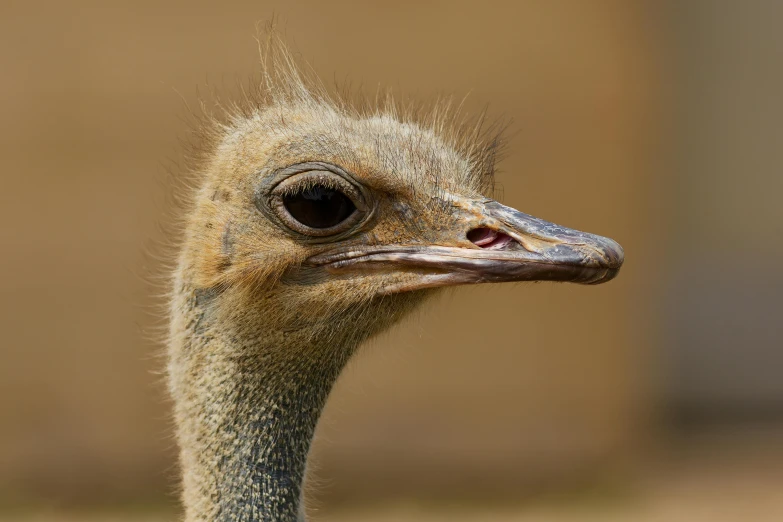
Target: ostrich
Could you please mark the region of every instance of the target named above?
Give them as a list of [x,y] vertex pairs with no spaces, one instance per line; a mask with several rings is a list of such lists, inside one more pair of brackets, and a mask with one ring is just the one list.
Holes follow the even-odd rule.
[[303,521],[301,496],[310,442],[331,387],[360,343],[392,325],[440,288],[471,283],[544,280],[597,284],[613,279],[623,262],[623,249],[613,240],[555,225],[490,200],[498,136],[450,115],[439,103],[426,115],[399,110],[390,99],[358,109],[328,90],[298,67],[283,46],[264,53],[263,75],[256,90],[203,125],[205,139],[181,233],[169,300],[168,375],[183,474],[183,498],[186,522]]

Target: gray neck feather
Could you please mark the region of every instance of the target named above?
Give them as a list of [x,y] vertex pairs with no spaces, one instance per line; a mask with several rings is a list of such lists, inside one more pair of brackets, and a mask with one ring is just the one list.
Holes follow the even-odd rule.
[[183,465],[186,521],[217,522],[295,521],[304,519],[301,503],[302,485],[310,443],[319,417],[332,386],[356,346],[356,342],[331,343],[328,347],[313,339],[312,333],[243,329],[216,318],[212,308],[215,295],[197,291],[179,293],[182,312],[173,318],[169,371]]

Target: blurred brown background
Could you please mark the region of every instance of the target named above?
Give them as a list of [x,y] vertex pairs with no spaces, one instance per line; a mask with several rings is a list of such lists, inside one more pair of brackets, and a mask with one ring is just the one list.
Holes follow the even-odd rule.
[[365,348],[340,379],[321,424],[312,455],[320,480],[310,493],[322,510],[316,520],[593,520],[720,520],[783,518],[783,378],[783,332],[780,297],[783,292],[783,146],[782,4],[771,2],[656,2],[598,1],[444,2],[255,1],[195,2],[4,2],[0,6],[0,271],[0,520],[175,519],[176,471],[158,348],[144,341],[138,308],[144,301],[142,244],[156,231],[165,165],[179,161],[177,137],[185,134],[183,102],[194,103],[199,85],[231,86],[258,71],[254,23],[278,15],[289,41],[324,79],[368,86],[384,85],[426,101],[441,93],[469,94],[468,108],[513,117],[511,146],[499,176],[506,203],[534,215],[617,239],[626,249],[627,263],[619,279],[599,288],[546,284],[459,289]]

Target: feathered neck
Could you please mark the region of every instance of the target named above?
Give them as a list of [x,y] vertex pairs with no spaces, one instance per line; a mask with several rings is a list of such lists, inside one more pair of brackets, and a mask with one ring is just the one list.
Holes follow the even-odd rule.
[[296,310],[281,314],[282,302],[262,295],[246,295],[195,286],[180,273],[174,282],[169,345],[169,385],[173,399],[183,476],[183,500],[186,511],[185,522],[217,522],[304,521],[301,497],[308,452],[317,422],[333,384],[358,345],[368,337],[388,327],[422,301],[422,293],[410,292],[395,299],[380,298],[308,324]]
[[301,504],[302,486],[310,443],[320,414],[333,384],[358,343],[357,339],[332,337],[326,342],[305,329],[265,329],[248,314],[222,314],[218,308],[221,297],[216,291],[197,289],[182,284],[176,290],[172,310],[171,339],[169,349],[169,377],[181,450],[186,521],[225,521],[240,522],[304,520]]

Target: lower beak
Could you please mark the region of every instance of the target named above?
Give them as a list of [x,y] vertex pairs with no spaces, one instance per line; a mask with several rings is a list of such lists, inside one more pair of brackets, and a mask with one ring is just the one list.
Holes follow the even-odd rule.
[[[401,275],[400,279],[386,288],[384,293],[393,293],[424,288],[476,283],[518,281],[560,281],[587,284],[600,284],[613,279],[618,273],[624,258],[623,249],[618,243],[608,238],[566,228],[523,213],[492,200],[486,200],[471,205],[470,213],[451,237],[434,238],[433,245],[396,245],[352,247],[315,256],[309,260],[313,264],[324,266],[332,271],[388,269],[393,266]],[[470,222],[480,225],[471,227]]]

